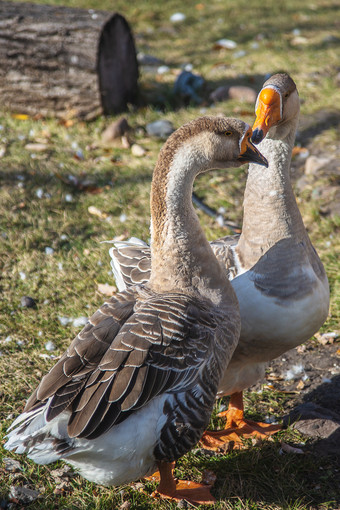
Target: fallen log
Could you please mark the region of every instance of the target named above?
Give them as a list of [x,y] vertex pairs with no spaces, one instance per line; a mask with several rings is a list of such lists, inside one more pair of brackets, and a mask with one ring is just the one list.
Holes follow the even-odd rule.
[[128,103],[136,104],[138,97],[138,67],[134,42],[128,23],[121,14],[90,9],[88,10],[26,3],[0,2],[0,108],[11,112],[67,118],[77,117],[89,119],[99,114],[113,114],[126,110]]

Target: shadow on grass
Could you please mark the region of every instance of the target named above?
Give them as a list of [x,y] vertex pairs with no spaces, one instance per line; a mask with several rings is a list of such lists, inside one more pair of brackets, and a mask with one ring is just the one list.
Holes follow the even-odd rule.
[[302,118],[301,126],[298,132],[297,136],[297,140],[302,144],[306,145],[311,142],[314,138],[322,133],[322,132],[331,128],[339,129],[340,125],[340,110],[320,110],[314,114],[307,117]]
[[[114,188],[126,185],[132,183],[141,183],[151,181],[151,169],[142,173],[136,171],[129,173],[129,169],[125,168],[121,171],[114,166],[109,170],[104,171],[100,170],[94,173],[79,172],[78,169],[73,172],[69,170],[50,172],[40,168],[29,169],[25,166],[19,167],[16,164],[15,169],[9,167],[5,170],[0,170],[0,185],[17,186],[19,182],[23,182],[26,194],[33,193],[36,189],[45,187],[47,192],[54,192],[58,189],[62,188],[64,192],[83,193],[91,193],[96,194],[101,192],[107,186]],[[50,160],[49,167],[54,164]]]

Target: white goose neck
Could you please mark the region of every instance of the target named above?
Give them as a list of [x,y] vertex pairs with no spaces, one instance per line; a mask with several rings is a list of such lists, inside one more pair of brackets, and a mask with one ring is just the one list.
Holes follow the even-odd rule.
[[268,169],[253,163],[249,165],[248,175],[244,198],[244,214],[242,232],[238,246],[238,250],[242,258],[250,260],[253,265],[263,254],[264,247],[268,249],[282,239],[291,237],[296,238],[303,238],[307,235],[295,198],[290,179],[290,166],[296,130],[297,119],[287,125],[280,128],[271,129],[268,135],[259,145],[259,150],[268,160]]
[[152,186],[151,199],[151,269],[150,286],[156,290],[186,291],[195,295],[197,293],[206,297],[217,304],[224,301],[226,289],[230,294],[230,285],[211,249],[202,229],[192,203],[192,192],[194,179],[196,175],[207,170],[211,167],[200,146],[192,139],[183,143],[179,150],[175,152],[167,169],[162,168],[163,162],[159,161],[156,167]]

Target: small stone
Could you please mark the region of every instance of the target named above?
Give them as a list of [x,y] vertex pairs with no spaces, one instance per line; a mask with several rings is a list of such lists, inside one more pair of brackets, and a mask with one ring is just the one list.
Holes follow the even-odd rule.
[[88,318],[84,316],[80,316],[82,317],[75,318],[73,321],[73,326],[76,327],[85,326],[88,322]]
[[121,137],[121,142],[122,148],[123,148],[127,149],[131,147],[131,142],[129,138],[129,137],[124,135],[124,136]]
[[27,505],[31,503],[37,499],[40,495],[40,493],[38,490],[34,490],[26,488],[27,487],[12,486],[10,492],[10,498],[17,501],[20,505]]
[[114,140],[123,136],[130,131],[130,127],[126,118],[122,117],[116,121],[112,123],[106,128],[102,134],[102,140],[104,143],[108,143],[113,141]]
[[237,47],[237,43],[235,41],[228,39],[219,39],[214,45],[214,49],[227,49],[231,50],[236,48]]
[[255,90],[250,87],[244,86],[231,86],[229,89],[229,98],[232,99],[245,102],[254,103],[256,100],[257,94]]
[[9,458],[5,457],[3,460],[4,464],[4,467],[7,472],[9,472],[13,473],[22,471],[22,468],[20,462],[16,460]]
[[304,453],[302,449],[289,445],[283,442],[281,444],[281,448],[280,453],[282,454],[283,452],[292,454],[302,454]]
[[132,155],[139,157],[143,157],[146,153],[146,150],[141,146],[137,144],[133,144],[131,147],[131,151]]
[[180,12],[176,12],[170,16],[170,21],[174,23],[176,23],[184,21],[186,19],[186,15]]
[[48,341],[45,345],[45,349],[48,351],[54,351],[56,348],[55,344],[51,341]]
[[25,145],[25,149],[31,152],[41,152],[45,151],[49,149],[49,145],[41,143],[30,143]]
[[214,102],[220,102],[229,99],[229,86],[221,86],[216,89],[210,94],[209,99]]
[[308,39],[302,36],[296,36],[291,40],[291,44],[294,46],[306,45],[308,43]]
[[331,159],[327,158],[319,157],[312,155],[306,159],[305,166],[305,174],[308,175],[313,175],[317,174],[320,170],[328,164],[329,164],[330,160]]
[[335,78],[335,85],[338,87],[340,87],[340,73],[339,71]]
[[139,52],[137,55],[137,59],[139,64],[141,65],[148,66],[153,66],[157,67],[163,64],[163,61],[158,58],[151,55],[145,54],[143,52]]
[[233,58],[237,59],[242,57],[246,55],[247,54],[245,50],[240,50],[238,51],[233,53]]
[[147,124],[146,129],[149,136],[153,136],[161,138],[166,138],[175,130],[173,125],[170,121],[166,120],[159,120],[154,122]]
[[24,296],[21,298],[20,305],[21,307],[34,308],[36,308],[36,303],[34,299],[29,296]]
[[44,193],[42,189],[40,188],[36,190],[36,195],[40,200],[44,195]]
[[19,275],[21,279],[21,280],[25,280],[26,278],[26,272],[25,274],[22,270],[21,272],[20,270]]
[[338,43],[340,40],[340,38],[339,37],[332,35],[334,34],[329,34],[323,38],[323,43],[329,44],[330,43]]
[[65,326],[71,322],[72,322],[72,319],[68,317],[65,317],[59,316],[58,319],[61,325],[64,326]]
[[292,30],[292,34],[295,36],[300,36],[301,34],[301,30],[297,28],[296,28]]
[[45,254],[49,256],[52,255],[53,255],[54,252],[53,248],[49,247],[45,247]]
[[170,71],[170,70],[169,66],[165,65],[163,65],[158,67],[157,72],[159,74],[165,74]]
[[84,159],[84,155],[82,150],[80,149],[78,149],[74,154],[74,158],[78,160],[82,160]]

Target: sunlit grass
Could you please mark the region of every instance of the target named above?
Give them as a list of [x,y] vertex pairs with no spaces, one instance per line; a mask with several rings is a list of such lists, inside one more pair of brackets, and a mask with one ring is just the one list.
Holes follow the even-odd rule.
[[[3,112],[0,116],[0,145],[7,149],[0,163],[0,268],[0,398],[1,438],[14,417],[23,409],[25,400],[54,362],[47,357],[46,341],[55,343],[54,356],[60,356],[79,329],[70,324],[61,326],[60,317],[74,318],[91,314],[105,299],[97,290],[97,283],[114,284],[109,264],[108,245],[100,243],[118,236],[149,239],[149,192],[152,172],[162,141],[147,137],[142,129],[137,130],[134,139],[148,151],[144,158],[133,157],[128,149],[103,147],[100,134],[114,118],[99,118],[91,123],[76,122],[68,128],[56,120],[19,120]],[[161,58],[170,66],[171,72],[163,77],[141,72],[141,88],[144,96],[153,99],[153,105],[126,114],[132,128],[144,127],[149,122],[161,118],[171,120],[176,128],[201,114],[240,116],[251,124],[253,117],[253,105],[229,101],[210,108],[208,103],[198,107],[173,107],[176,102],[172,90],[175,74],[182,64],[192,63],[195,71],[205,76],[207,93],[226,81],[260,88],[265,74],[285,69],[290,72],[297,83],[302,101],[302,116],[306,120],[321,109],[331,109],[340,104],[340,90],[335,84],[338,56],[335,43],[324,38],[338,35],[335,24],[336,4],[325,0],[280,3],[268,0],[261,3],[242,0],[238,2],[214,0],[208,3],[139,1],[133,4],[117,0],[113,8],[126,16],[134,32],[138,50]],[[338,508],[340,495],[332,480],[332,462],[308,454],[301,456],[280,455],[280,440],[297,444],[307,440],[289,428],[263,447],[249,445],[246,450],[211,457],[194,450],[178,462],[177,476],[199,480],[203,469],[211,469],[218,475],[214,493],[218,500],[216,509],[237,510],[305,510]],[[125,501],[129,501],[132,509],[150,509],[156,507],[150,496],[156,485],[150,482],[135,490],[129,486],[107,489],[88,482],[75,474],[66,490],[54,494],[56,484],[51,472],[56,466],[38,466],[23,456],[16,456],[0,447],[0,458],[13,457],[21,461],[22,473],[9,474],[0,466],[0,498],[7,499],[10,485],[25,485],[42,490],[42,496],[29,508],[40,509],[117,509]],[[298,196],[298,203],[312,240],[325,265],[331,288],[331,315],[321,330],[331,331],[339,327],[340,310],[339,241],[340,219],[320,214],[321,201],[314,197],[313,190],[320,183],[315,181]],[[243,192],[246,179],[246,167],[226,173],[214,172],[196,179],[195,192],[213,208],[225,207],[227,218],[241,225]],[[294,396],[265,389],[262,394],[246,392],[246,408],[249,417],[260,418],[267,415],[282,416]],[[315,138],[310,150],[330,154],[339,149],[339,134],[337,128],[325,126]],[[232,232],[218,226],[214,220],[198,212],[207,238],[212,239]],[[57,2],[52,0],[46,3],[92,8],[113,9],[110,1],[76,0]],[[213,44],[220,38],[234,39],[245,54],[237,58],[231,51],[214,51]],[[24,145],[44,137],[50,148],[33,156]],[[99,193],[84,192],[71,184],[70,175],[79,180],[90,180]],[[175,11],[185,12],[187,19],[183,24],[174,25],[168,20]],[[38,307],[30,309],[20,307],[21,296],[33,296]],[[339,183],[334,176],[324,176],[321,185]],[[295,45],[293,31],[298,29],[305,42]],[[94,206],[103,213],[102,218],[89,213],[89,206]],[[177,508],[172,502],[158,502],[158,508]],[[156,96],[162,96],[167,103],[161,112]],[[211,425],[217,427],[223,424],[214,414]],[[79,161],[75,155],[77,148],[81,149],[84,157]],[[46,255],[45,248],[53,248],[53,254]]]

